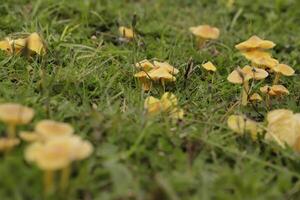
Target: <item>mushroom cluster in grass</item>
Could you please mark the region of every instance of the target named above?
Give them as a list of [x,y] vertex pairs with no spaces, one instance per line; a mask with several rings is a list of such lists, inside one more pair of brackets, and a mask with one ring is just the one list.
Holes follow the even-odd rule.
[[71,136],[74,132],[74,131],[73,127],[69,124],[61,122],[59,122],[51,120],[42,120],[36,124],[35,128],[33,132],[30,132],[24,131],[20,133],[20,137],[24,140],[28,142],[42,141],[46,141],[54,138],[61,137]]
[[240,135],[243,135],[249,133],[254,141],[255,139],[256,141],[258,134],[262,133],[262,129],[260,126],[260,124],[242,115],[232,115],[228,118],[227,123],[228,127],[236,133]]
[[202,48],[206,43],[206,42],[210,40],[214,40],[218,39],[220,35],[220,31],[218,28],[210,26],[211,25],[199,25],[201,26],[191,27],[189,28],[190,32],[197,38],[197,46],[198,48]]
[[139,71],[138,73],[134,74],[134,78],[135,77],[141,82],[143,90],[147,91],[151,89],[153,83],[159,83],[163,85],[164,88],[166,83],[177,81],[175,75],[179,73],[179,70],[168,63],[166,62],[161,62],[155,61],[152,63],[147,60],[143,60],[139,62],[135,64],[135,66]]
[[250,67],[248,65],[241,69],[240,68],[236,69],[228,75],[227,80],[232,83],[236,84],[240,84],[243,85],[242,90],[242,97],[241,102],[243,106],[247,105],[248,101],[248,97],[250,93],[249,80],[253,79],[256,80],[260,80],[264,79],[268,76],[268,72],[263,69],[261,69],[254,67]]
[[13,103],[3,103],[5,104],[0,104],[0,121],[1,121],[6,125],[8,137],[13,138],[17,137],[16,136],[16,129],[18,125],[23,125],[27,124],[31,121],[34,116],[34,110],[28,107],[19,104]]
[[178,101],[177,97],[174,94],[167,92],[162,95],[161,99],[158,99],[154,97],[150,96],[146,98],[144,105],[144,107],[146,111],[148,116],[156,116],[160,114],[164,114],[172,119],[177,120],[183,119],[184,113],[183,109],[181,109],[178,105]]
[[30,55],[34,54],[43,55],[46,53],[46,49],[43,41],[39,35],[38,33],[34,32],[27,37],[25,38],[16,39],[6,38],[4,40],[0,41],[0,49],[4,51],[9,54],[16,54],[26,51],[26,53]]
[[132,40],[135,36],[135,34],[132,28],[129,28],[124,26],[120,26],[119,29],[119,33],[121,37],[126,39],[128,40]]
[[267,128],[267,132],[265,136],[266,139],[269,140],[277,142],[280,146],[285,147],[286,145],[298,150],[299,152],[298,144],[300,133],[300,114],[294,114],[292,111],[284,109],[277,109],[279,110],[274,110],[268,113],[267,118],[268,125]]
[[29,162],[35,163],[38,167],[44,171],[44,176],[45,192],[51,192],[53,188],[54,178],[55,172],[59,170],[61,171],[60,187],[62,189],[66,188],[68,183],[71,167],[72,162],[82,160],[90,156],[93,151],[93,147],[91,143],[87,141],[83,140],[78,136],[72,135],[73,136],[58,137],[47,140],[43,142],[34,142],[28,146],[25,152],[25,159]]

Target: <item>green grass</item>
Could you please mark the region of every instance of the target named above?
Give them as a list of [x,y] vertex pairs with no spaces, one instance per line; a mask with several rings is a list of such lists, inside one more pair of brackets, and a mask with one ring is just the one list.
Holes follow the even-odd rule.
[[[273,108],[287,108],[296,112],[300,111],[299,75],[300,49],[300,2],[296,0],[237,0],[234,9],[225,8],[225,0],[89,0],[82,1],[66,0],[6,0],[0,4],[0,38],[37,31],[42,35],[48,46],[48,52],[43,62],[34,57],[30,59],[20,56],[10,57],[0,52],[0,102],[17,102],[34,108],[36,112],[33,124],[26,127],[20,127],[21,130],[31,130],[37,121],[47,118],[71,123],[75,127],[77,134],[91,141],[95,147],[95,152],[90,158],[80,163],[75,164],[69,189],[66,194],[55,194],[48,199],[118,200],[135,199],[141,200],[168,199],[204,200],[209,199],[231,200],[300,199],[300,156],[288,149],[281,149],[277,146],[263,141],[252,142],[249,137],[239,137],[227,128],[226,116],[235,113],[239,114],[243,113],[253,119],[263,121],[262,117],[251,107],[228,110],[239,98],[240,88],[227,82],[226,77],[236,66],[243,66],[248,63],[234,48],[234,45],[254,35],[274,41],[277,45],[273,52],[274,57],[295,68],[297,75],[291,78],[283,78],[282,83],[290,89],[291,94],[273,103]],[[142,92],[138,83],[133,77],[135,62],[147,58],[165,59],[181,71],[175,84],[168,86],[166,90],[175,93],[186,112],[184,120],[177,125],[164,118],[148,120],[144,117],[143,103],[148,94]],[[43,200],[41,170],[23,160],[23,152],[26,144],[22,143],[10,156],[0,156],[0,200]],[[187,28],[200,24],[209,24],[219,27],[221,31],[221,38],[208,48],[198,52],[194,47],[194,40]],[[130,26],[135,13],[137,17],[137,28],[142,34],[137,43],[125,44],[118,43],[118,24]],[[214,62],[218,68],[213,84],[210,83],[211,77],[199,67],[207,60]],[[195,68],[188,79],[184,79],[185,69],[190,58],[194,60]],[[268,111],[262,103],[257,109],[264,117]],[[150,94],[159,98],[163,93],[162,89],[153,90]],[[0,134],[5,135],[4,125],[0,124]],[[258,88],[264,83],[257,83],[254,88]],[[97,41],[91,40],[93,35],[97,36]]]

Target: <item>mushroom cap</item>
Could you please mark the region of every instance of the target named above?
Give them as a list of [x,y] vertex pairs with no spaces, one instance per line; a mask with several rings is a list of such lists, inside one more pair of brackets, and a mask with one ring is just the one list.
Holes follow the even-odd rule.
[[265,70],[253,67],[247,65],[242,69],[237,69],[232,72],[228,75],[227,80],[232,83],[238,84],[242,84],[245,81],[247,81],[251,79],[260,80],[261,80],[267,77],[268,76],[268,72],[265,71]]
[[148,74],[152,80],[156,81],[160,80],[164,80],[172,82],[176,81],[176,78],[171,74],[164,68],[159,68],[155,69],[152,69]]
[[170,74],[175,75],[179,73],[179,70],[168,63],[166,62],[162,62],[154,61],[154,65],[157,67],[166,69]]
[[22,131],[21,131],[19,135],[21,139],[27,142],[33,142],[41,140],[41,136],[38,134],[34,132]]
[[259,58],[251,60],[254,65],[258,67],[264,68],[268,68],[272,69],[277,65],[279,64],[278,60],[275,59],[271,57],[261,57],[263,58]]
[[273,42],[268,40],[264,40],[255,35],[254,35],[247,40],[236,45],[235,48],[242,51],[252,49],[269,49],[273,48],[276,44]]
[[20,143],[20,140],[16,138],[0,138],[0,152],[3,152],[8,151],[15,147],[16,146]]
[[262,131],[258,126],[258,123],[245,117],[246,116],[238,115],[232,115],[228,117],[227,123],[228,127],[236,133],[242,135],[247,132],[249,132],[254,140],[255,139],[256,139],[258,133]]
[[175,120],[182,120],[184,116],[184,110],[179,108],[174,108],[170,113],[170,117]]
[[33,52],[34,52],[40,55],[44,55],[46,52],[46,51],[43,41],[39,35],[39,34],[35,32],[31,34],[30,34],[27,39],[26,41],[27,43],[27,48]]
[[139,72],[135,74],[134,73],[134,77],[139,78],[148,78],[148,74],[144,71],[141,71]]
[[81,160],[89,156],[93,152],[93,148],[91,144],[87,141],[83,141],[80,137],[76,136],[71,136],[69,137],[63,137],[50,140],[43,144],[41,143],[33,143],[26,149],[25,153],[25,157],[27,161],[31,162],[35,162],[41,169],[46,170],[58,170],[70,165],[71,162],[75,160]]
[[273,68],[272,68],[275,72],[280,73],[285,76],[290,76],[294,75],[295,71],[294,69],[289,66],[285,64],[279,64],[277,65]]
[[256,101],[261,102],[263,100],[261,96],[257,93],[255,93],[251,95],[249,99],[251,101]]
[[21,38],[19,39],[11,40],[10,43],[11,49],[12,47],[11,52],[15,51],[14,52],[18,53],[22,51],[26,45],[27,41],[26,39]]
[[261,86],[260,91],[263,93],[273,96],[275,96],[288,95],[289,93],[288,89],[282,85],[276,85],[270,86],[266,85],[262,87]]
[[218,28],[207,25],[199,25],[201,26],[194,27],[190,27],[190,32],[192,32],[195,36],[200,37],[204,39],[218,39],[220,34],[220,30]]
[[213,63],[209,61],[210,62],[207,62],[203,64],[202,63],[202,67],[208,71],[213,71],[214,73],[217,69]]
[[127,38],[128,39],[133,39],[134,37],[134,31],[130,28],[122,26],[120,26],[119,29],[119,34],[123,37]]
[[35,128],[35,132],[36,132],[41,135],[44,139],[52,139],[57,137],[68,136],[72,135],[74,132],[74,130],[72,126],[66,123],[58,122],[51,120],[43,120],[36,124]]
[[0,120],[4,122],[4,123],[17,125],[28,124],[32,119],[34,115],[34,110],[28,107],[20,105],[21,104],[11,103],[5,103],[0,105]]
[[292,111],[284,109],[277,109],[279,110],[274,110],[268,113],[267,118],[267,122],[268,122],[266,138],[268,140],[276,141],[278,144],[284,147],[285,145],[286,144],[292,147],[294,146],[300,134],[299,123],[296,116],[294,115]]
[[269,75],[268,72],[263,69],[258,69],[260,68],[253,67],[246,65],[242,70],[242,72],[251,78],[255,79],[256,80],[260,80],[264,79]]
[[135,64],[136,68],[147,72],[151,70],[152,69],[156,68],[155,65],[152,64],[149,60],[145,59]]
[[271,54],[267,52],[265,52],[261,50],[254,50],[250,51],[243,51],[241,52],[244,57],[245,55],[245,58],[251,61],[253,60],[266,59],[271,58]]

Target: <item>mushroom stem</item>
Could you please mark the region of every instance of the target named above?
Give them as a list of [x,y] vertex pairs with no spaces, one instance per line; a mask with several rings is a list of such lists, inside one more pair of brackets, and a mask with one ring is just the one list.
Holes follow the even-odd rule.
[[244,81],[242,89],[242,105],[245,106],[247,105],[248,101],[249,86],[249,81]]
[[270,96],[268,93],[266,96],[266,106],[269,111],[271,105],[270,104]]
[[51,193],[51,192],[53,189],[54,173],[54,171],[48,170],[47,169],[44,173],[44,188],[45,194],[47,194]]
[[206,40],[200,37],[198,37],[197,40],[197,48],[199,49],[203,48],[206,42]]
[[60,189],[63,191],[68,187],[70,174],[71,170],[70,164],[68,167],[67,165],[64,169],[63,168],[61,172],[60,185]]
[[7,133],[9,138],[15,138],[16,136],[16,125],[14,124],[7,124]]
[[280,73],[276,73],[275,76],[273,83],[273,85],[276,85],[279,81],[280,77]]

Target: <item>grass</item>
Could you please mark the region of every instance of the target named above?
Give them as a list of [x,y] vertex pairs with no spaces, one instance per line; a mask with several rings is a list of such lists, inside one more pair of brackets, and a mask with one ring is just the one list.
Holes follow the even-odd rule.
[[[65,194],[57,193],[47,199],[99,199],[103,200],[150,199],[190,200],[207,199],[247,199],[251,200],[280,199],[300,199],[300,163],[299,156],[289,149],[281,149],[274,144],[268,144],[263,141],[253,142],[247,137],[239,137],[227,128],[226,121],[228,114],[244,113],[251,118],[262,121],[268,110],[262,103],[255,112],[253,107],[230,109],[239,98],[240,88],[225,81],[227,76],[236,66],[244,66],[248,62],[234,49],[234,45],[255,34],[274,41],[277,45],[272,54],[281,61],[295,68],[297,74],[292,78],[283,78],[283,83],[290,89],[291,95],[274,102],[272,108],[287,108],[296,112],[300,111],[299,75],[300,50],[300,2],[296,0],[256,0],[250,1],[238,0],[232,9],[225,8],[226,1],[218,0],[122,0],[77,1],[69,0],[11,0],[0,3],[0,38],[38,31],[48,44],[48,53],[43,62],[36,58],[29,59],[20,56],[10,57],[0,52],[0,102],[16,102],[33,107],[36,111],[34,122],[47,118],[71,123],[75,127],[77,134],[91,141],[96,148],[92,157],[74,166],[69,190]],[[185,109],[186,115],[183,121],[175,125],[165,118],[146,120],[143,108],[144,99],[150,94],[142,92],[138,82],[132,77],[135,70],[132,64],[145,58],[155,58],[168,61],[181,70],[177,82],[165,89],[177,95],[181,106]],[[23,143],[11,155],[0,157],[0,200],[43,199],[41,173],[39,169],[23,160],[23,151],[27,144]],[[221,38],[208,48],[198,52],[194,47],[194,40],[188,31],[189,27],[200,24],[209,24],[219,27],[221,31]],[[137,17],[137,28],[141,36],[136,43],[122,44],[118,42],[118,24],[130,26],[135,13]],[[216,64],[218,71],[213,78],[213,85],[209,75],[200,68],[201,64],[209,60]],[[195,67],[188,79],[184,79],[184,72],[191,57]],[[151,95],[158,97],[163,93],[162,89],[152,90]],[[0,124],[0,133],[4,135],[4,126]],[[19,128],[25,130],[31,129],[33,125]],[[263,83],[256,83],[254,87],[259,88]],[[97,40],[90,39],[94,34]]]

